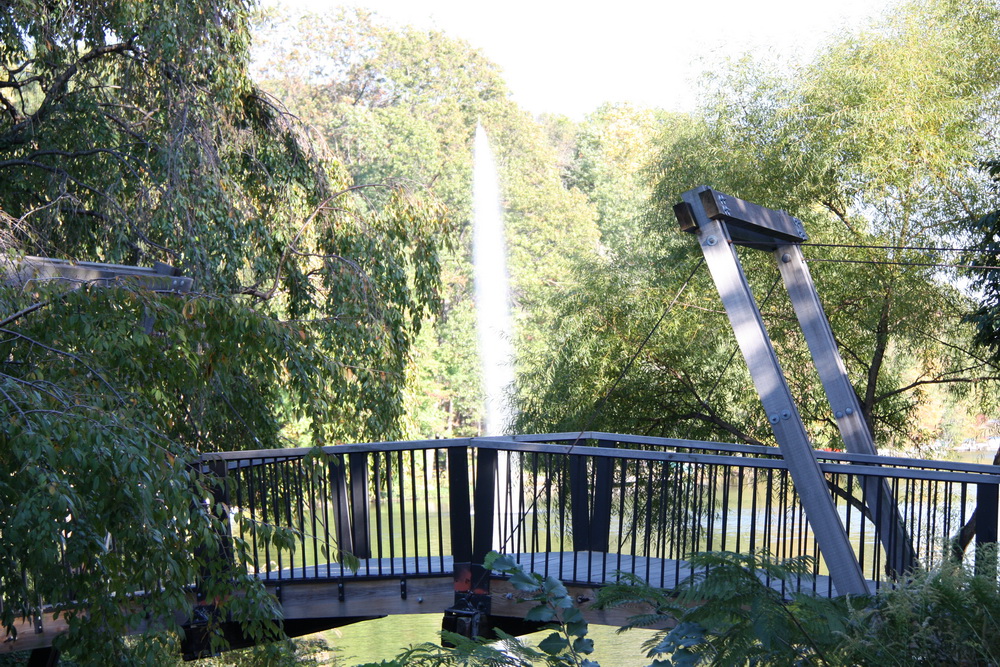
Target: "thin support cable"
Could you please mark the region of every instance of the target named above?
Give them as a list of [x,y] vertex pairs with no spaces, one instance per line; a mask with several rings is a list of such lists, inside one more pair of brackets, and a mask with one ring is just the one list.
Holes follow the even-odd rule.
[[567,454],[576,446],[595,419],[601,412],[612,394],[629,371],[640,354],[659,327],[662,322],[676,304],[689,285],[695,274],[704,262],[704,257],[701,257],[671,301],[631,357],[612,385],[595,406],[577,437],[571,444]]
[[[701,257],[664,311],[638,347],[612,385],[592,410],[584,427],[570,446],[566,453],[570,454],[601,410],[621,381],[629,371],[641,352],[657,330],[662,322],[677,303],[698,270],[704,262],[704,257]],[[501,548],[506,547],[523,524],[528,513],[532,512],[540,495],[540,490],[536,485],[531,500],[525,512],[519,519],[517,525],[511,532],[504,541]],[[482,578],[489,574],[484,572]]]
[[[971,247],[931,246],[877,244],[856,244],[813,242],[806,241],[797,244],[803,247],[817,247],[847,249],[903,250],[910,251],[947,252],[981,254],[990,254],[990,252],[981,248]],[[743,245],[771,248],[775,245],[774,241],[754,241],[746,240],[739,243]]]
[[983,265],[971,263],[967,264],[957,264],[922,262],[910,262],[886,260],[868,260],[836,259],[808,258],[804,261],[811,263],[815,262],[820,263],[868,264],[869,265],[888,265],[918,267],[945,268],[960,270],[999,270],[1000,266],[994,265]]

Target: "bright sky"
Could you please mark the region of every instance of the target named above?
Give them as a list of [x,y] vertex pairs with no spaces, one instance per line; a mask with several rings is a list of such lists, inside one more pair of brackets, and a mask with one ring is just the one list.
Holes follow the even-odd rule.
[[[696,81],[701,73],[726,57],[737,57],[750,49],[770,51],[783,57],[809,53],[840,29],[856,27],[897,0],[716,0],[703,4],[694,0],[621,0],[599,3],[542,0],[511,0],[489,3],[473,0],[358,0],[354,4],[368,8],[395,23],[408,23],[425,29],[436,28],[469,42],[502,68],[515,100],[533,113],[563,113],[579,120],[606,100],[688,111],[696,106]],[[332,5],[321,0],[271,0],[290,8],[320,11]]]

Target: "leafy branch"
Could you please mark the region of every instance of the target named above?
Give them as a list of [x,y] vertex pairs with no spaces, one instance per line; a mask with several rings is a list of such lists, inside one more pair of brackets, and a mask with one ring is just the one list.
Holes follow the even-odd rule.
[[553,577],[525,571],[511,556],[490,552],[485,559],[484,567],[509,575],[509,583],[522,594],[518,601],[537,603],[525,615],[525,620],[548,623],[546,628],[553,631],[537,645],[539,650],[534,652],[534,664],[544,664],[553,667],[599,667],[598,663],[585,657],[593,652],[593,640],[587,637],[588,625],[575,601],[561,582]]

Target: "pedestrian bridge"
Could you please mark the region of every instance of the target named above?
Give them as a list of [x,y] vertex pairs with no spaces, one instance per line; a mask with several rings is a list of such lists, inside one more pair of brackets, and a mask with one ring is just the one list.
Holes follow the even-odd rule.
[[[258,576],[280,604],[287,634],[298,635],[392,614],[441,614],[446,626],[459,632],[485,634],[492,625],[515,633],[534,629],[522,620],[527,610],[503,576],[483,570],[484,556],[491,550],[513,555],[524,568],[563,580],[590,622],[618,624],[637,610],[594,610],[595,590],[626,572],[669,590],[695,572],[685,559],[696,551],[768,552],[780,558],[812,556],[814,576],[793,582],[771,582],[784,592],[809,591],[826,596],[838,594],[778,448],[590,432],[579,433],[344,445],[312,449],[263,450],[202,455],[202,469],[215,480],[215,501],[225,508],[229,533],[221,536],[232,567]],[[815,456],[870,591],[893,583],[900,554],[925,567],[954,556],[956,541],[975,513],[975,537],[962,557],[996,569],[981,545],[996,541],[999,474],[995,466],[816,451]],[[61,627],[42,616],[26,620],[16,643],[17,650],[48,646]],[[885,489],[900,524],[889,530],[876,514],[886,509]],[[188,634],[187,652],[192,657],[201,650],[195,626]]]
[[[218,476],[220,498],[229,509],[231,534],[246,545],[234,565],[257,575],[280,602],[289,633],[390,614],[441,613],[452,630],[484,633],[490,624],[510,631],[529,630],[520,622],[527,610],[503,578],[480,567],[489,550],[510,554],[527,569],[565,581],[590,622],[619,624],[636,610],[600,611],[592,608],[596,588],[626,572],[670,590],[694,572],[685,559],[693,552],[708,550],[747,552],[765,550],[780,558],[812,556],[813,577],[793,583],[773,582],[787,593],[806,590],[825,596],[838,594],[778,448],[586,432],[582,433],[344,445],[315,450],[283,450],[211,454],[203,457],[206,468]],[[932,566],[953,555],[955,542],[975,512],[975,539],[963,557],[983,560],[981,544],[996,541],[999,471],[993,466],[816,451],[818,462],[870,591],[893,582],[901,554],[908,554],[910,564]],[[288,540],[280,549],[260,537],[263,527],[283,529]],[[891,530],[876,515],[889,499],[900,524]]]
[[[443,613],[445,627],[468,635],[487,634],[491,625],[518,634],[526,608],[500,575],[482,566],[490,550],[512,555],[525,568],[563,580],[590,621],[617,624],[633,612],[594,610],[595,589],[627,573],[669,590],[695,572],[687,558],[697,551],[767,552],[779,558],[812,557],[812,577],[771,583],[786,594],[807,590],[819,595],[862,594],[892,583],[916,566],[932,567],[947,558],[967,559],[982,571],[996,575],[996,550],[982,547],[997,541],[999,467],[879,456],[800,248],[807,236],[799,219],[701,186],[684,193],[674,209],[682,230],[694,234],[720,295],[779,448],[590,432],[387,443],[207,454],[197,464],[214,479],[215,506],[225,515],[222,553],[227,567],[258,577],[281,605],[285,631],[291,636],[390,614]],[[814,451],[739,259],[736,246],[772,253],[848,453]],[[61,626],[40,612],[26,622],[9,650],[49,646]],[[203,650],[197,623],[189,623],[186,650],[192,657]],[[154,270],[139,270],[144,280],[169,280]]]

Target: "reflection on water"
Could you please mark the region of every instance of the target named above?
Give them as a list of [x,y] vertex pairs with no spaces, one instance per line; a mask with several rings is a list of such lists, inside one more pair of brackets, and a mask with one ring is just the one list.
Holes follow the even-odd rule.
[[[402,615],[362,622],[317,634],[335,649],[335,666],[342,667],[391,659],[404,647],[430,641],[438,641],[442,615],[432,614]],[[650,662],[641,649],[641,644],[655,633],[651,630],[634,630],[618,635],[613,626],[590,625],[589,636],[594,640],[595,648],[593,659],[604,665],[614,667],[643,667]],[[526,641],[536,644],[549,633],[544,631],[525,636]]]
[[988,465],[992,464],[995,453],[992,449],[987,450],[961,451],[952,452],[946,459],[949,460],[965,463],[984,464]]

